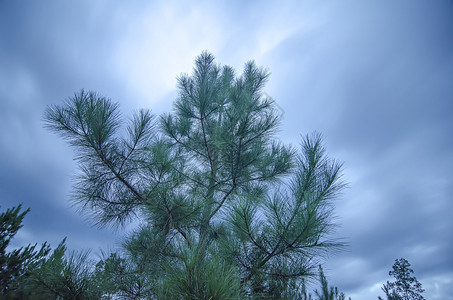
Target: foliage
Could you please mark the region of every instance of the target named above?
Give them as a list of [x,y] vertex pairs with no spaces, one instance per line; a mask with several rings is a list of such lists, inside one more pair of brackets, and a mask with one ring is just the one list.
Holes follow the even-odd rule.
[[[321,291],[315,290],[315,293],[319,300],[345,300],[345,296],[343,292],[339,293],[338,288],[336,287],[329,287],[328,284],[326,276],[325,276],[322,268],[320,264],[319,269],[319,274],[321,286]],[[349,300],[351,299],[350,297]]]
[[[422,300],[425,298],[421,295],[424,291],[421,283],[417,280],[415,276],[411,275],[415,272],[410,268],[410,264],[405,258],[399,258],[401,259],[396,259],[391,271],[389,271],[389,275],[394,276],[396,280],[392,282],[387,281],[387,283],[383,285],[382,289],[384,292],[388,300]],[[383,299],[380,296],[379,299]]]
[[23,219],[30,209],[21,212],[22,207],[20,205],[13,207],[0,214],[0,296],[10,299],[21,298],[25,295],[22,286],[24,281],[29,277],[31,272],[40,261],[48,254],[50,250],[49,246],[45,243],[38,249],[36,248],[37,244],[25,246],[7,253],[6,250],[11,240],[22,226]]
[[[346,298],[343,292],[339,292],[338,287],[329,287],[326,277],[320,264],[319,266],[318,271],[318,278],[321,288],[318,292],[317,288],[314,292],[314,296],[307,291],[307,287],[305,279],[301,281],[299,285],[292,284],[290,289],[289,289],[284,293],[280,295],[277,299],[307,300],[345,300]],[[352,298],[347,298],[350,300]]]
[[43,244],[40,249],[36,249],[37,244],[15,249],[6,254],[6,249],[11,240],[22,226],[23,219],[30,209],[21,212],[21,205],[8,209],[0,215],[0,262],[1,266],[0,273],[0,299],[101,299],[106,288],[98,279],[90,266],[89,252],[73,253],[65,257],[66,250],[65,240],[51,253],[51,249],[47,242]]
[[65,240],[63,240],[55,250],[45,260],[41,260],[37,265],[36,269],[32,273],[27,283],[28,288],[33,290],[36,295],[43,299],[100,299],[103,294],[103,286],[99,285],[92,268],[90,268],[91,263],[89,260],[89,252],[72,253],[69,255],[65,255],[66,251]]
[[118,253],[113,253],[109,256],[98,262],[96,266],[96,278],[104,287],[104,292],[121,299],[139,299],[143,298],[148,299],[157,294],[156,283],[159,279],[159,270],[155,268],[158,265],[153,260],[159,258],[154,256],[154,252],[150,250],[155,241],[149,240],[154,236],[149,234],[145,234],[145,229],[136,233],[132,238],[136,243],[129,241],[125,242],[124,253],[126,257],[121,257]]
[[204,52],[196,59],[193,74],[178,77],[179,96],[174,105],[174,112],[156,117],[145,109],[135,113],[125,131],[120,131],[121,119],[117,104],[92,92],[80,91],[62,105],[49,106],[45,114],[46,126],[60,134],[74,146],[82,172],[75,187],[75,199],[85,211],[91,212],[98,225],[120,226],[137,219],[145,224],[126,240],[122,253],[114,254],[98,264],[97,275],[114,296],[136,298],[207,299],[277,298],[288,292],[304,278],[315,274],[320,258],[330,250],[337,248],[341,244],[327,238],[332,231],[332,202],[344,186],[341,180],[341,164],[327,157],[319,134],[303,137],[300,152],[274,138],[281,118],[272,99],[264,95],[263,88],[270,74],[249,61],[241,76],[236,76],[232,68],[216,66],[212,54]]

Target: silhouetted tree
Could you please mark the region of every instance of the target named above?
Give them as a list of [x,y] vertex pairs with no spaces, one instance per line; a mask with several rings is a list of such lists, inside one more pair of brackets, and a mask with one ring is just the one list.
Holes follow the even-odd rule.
[[[424,300],[423,296],[421,295],[424,291],[421,283],[417,280],[415,276],[411,275],[415,272],[410,268],[410,264],[405,258],[399,258],[401,259],[396,259],[391,271],[389,271],[389,276],[394,276],[396,280],[392,282],[387,281],[382,288],[388,300]],[[378,298],[382,300],[379,296]]]
[[246,64],[243,74],[237,78],[232,68],[215,65],[213,55],[204,52],[196,60],[192,76],[183,75],[178,78],[179,95],[172,113],[162,115],[158,120],[147,110],[141,110],[133,116],[123,138],[119,133],[121,122],[117,104],[92,92],[81,91],[60,106],[49,107],[45,114],[46,126],[65,137],[75,149],[82,171],[75,188],[76,201],[93,214],[99,225],[121,225],[135,218],[141,219],[144,225],[126,240],[123,252],[109,257],[98,265],[97,271],[108,286],[117,288],[113,293],[120,297],[187,299],[232,299],[248,297],[278,298],[307,276],[314,275],[321,256],[341,244],[326,238],[332,230],[332,201],[344,186],[341,180],[341,164],[326,157],[321,136],[316,134],[302,138],[300,153],[275,139],[280,117],[273,101],[262,92],[269,74],[251,62]]

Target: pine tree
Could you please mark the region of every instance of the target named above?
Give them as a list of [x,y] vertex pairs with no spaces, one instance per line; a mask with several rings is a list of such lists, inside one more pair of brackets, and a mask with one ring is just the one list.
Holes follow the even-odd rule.
[[[382,288],[388,300],[422,300],[425,298],[421,295],[424,291],[421,283],[417,280],[415,276],[411,275],[415,272],[410,268],[410,264],[405,258],[399,258],[401,259],[396,259],[391,271],[389,271],[389,275],[394,276],[397,281],[391,282],[387,281]],[[379,299],[383,299],[380,296]]]
[[23,219],[30,209],[21,212],[23,206],[19,205],[17,207],[13,207],[0,214],[0,298],[13,299],[24,298],[25,292],[23,288],[24,284],[36,266],[50,251],[50,247],[45,243],[37,250],[37,244],[33,245],[29,245],[15,249],[10,252],[6,252],[6,249],[15,235],[22,226]]
[[33,291],[36,299],[72,299],[76,300],[101,299],[105,292],[106,288],[99,279],[96,274],[89,257],[89,251],[75,252],[71,252],[68,256],[64,239],[52,253],[38,263],[26,283],[27,289]]
[[270,74],[251,62],[246,64],[242,75],[237,77],[232,68],[215,64],[213,55],[203,52],[196,60],[192,75],[181,75],[178,79],[179,96],[174,105],[174,111],[157,118],[146,109],[133,114],[124,136],[120,134],[121,117],[116,103],[93,92],[80,91],[61,105],[50,106],[45,112],[46,127],[59,133],[74,146],[82,172],[75,187],[75,199],[101,225],[124,225],[129,221],[139,219],[143,225],[125,241],[122,253],[113,255],[98,264],[97,271],[111,289],[116,286],[116,296],[146,298],[197,299],[278,298],[307,276],[314,274],[322,256],[341,244],[327,238],[332,229],[332,202],[344,186],[341,177],[341,164],[327,157],[320,134],[303,137],[299,152],[274,138],[281,118],[273,101],[262,92]]
[[[345,296],[343,292],[339,292],[337,287],[329,287],[327,280],[327,279],[324,273],[321,264],[319,267],[319,278],[321,285],[321,291],[315,290],[315,293],[319,300],[345,300]],[[351,300],[351,297],[347,299]]]

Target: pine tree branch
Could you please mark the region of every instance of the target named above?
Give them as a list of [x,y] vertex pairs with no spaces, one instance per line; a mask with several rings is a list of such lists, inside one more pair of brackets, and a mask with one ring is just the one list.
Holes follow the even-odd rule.
[[206,118],[203,116],[202,115],[200,119],[203,136],[204,144],[206,150],[207,156],[209,163],[211,171],[211,177],[212,175],[214,182],[215,180],[215,175],[214,164],[213,160],[211,156],[210,149],[207,139],[206,134],[204,123],[204,121],[202,121]]
[[231,188],[224,196],[217,207],[212,211],[208,218],[208,223],[210,219],[211,220],[214,215],[218,212],[225,202],[229,196],[234,190],[236,186],[233,183],[233,186]]
[[113,164],[107,159],[102,150],[98,151],[99,150],[95,149],[104,164],[108,167],[118,180],[124,184],[133,194],[137,196],[137,198],[143,202],[144,202],[144,200],[142,196],[126,179],[121,176],[121,174],[116,171],[115,170]]
[[205,154],[199,151],[194,148],[189,146],[185,143],[179,139],[171,132],[169,132],[171,138],[173,138],[177,143],[191,151],[197,154],[202,157],[207,158],[208,158]]

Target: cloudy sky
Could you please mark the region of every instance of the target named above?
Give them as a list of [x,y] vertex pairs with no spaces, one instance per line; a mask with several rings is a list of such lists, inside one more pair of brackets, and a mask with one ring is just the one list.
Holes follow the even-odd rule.
[[94,90],[120,103],[122,114],[127,115],[137,108],[150,108],[157,114],[169,111],[176,96],[176,76],[183,72],[190,73],[195,57],[205,48],[216,56],[217,62],[232,66],[240,72],[245,62],[252,59],[272,73],[266,92],[274,98],[283,112],[281,137],[284,142],[298,144],[301,134],[318,131],[324,134],[329,155],[343,162],[349,187],[337,202],[336,211],[340,226],[336,236],[347,238],[349,245],[345,251],[329,258],[326,269],[329,281],[354,299],[376,299],[395,259],[402,257],[408,259],[426,290],[426,299],[453,299],[453,1],[338,1],[250,2],[178,1],[22,1],[0,0],[0,209],[21,203],[32,209],[14,242],[16,246],[30,243],[49,241],[54,247],[67,235],[69,249],[109,250],[118,246],[122,232],[93,228],[90,220],[77,212],[70,202],[72,179],[77,170],[72,149],[57,136],[43,128],[42,115],[48,105],[57,104],[81,89]]

